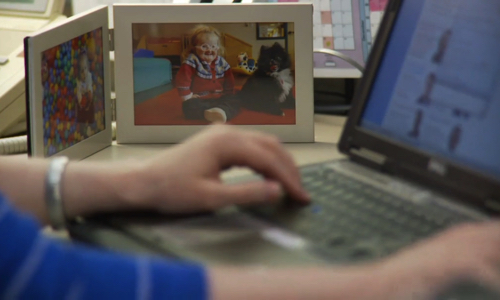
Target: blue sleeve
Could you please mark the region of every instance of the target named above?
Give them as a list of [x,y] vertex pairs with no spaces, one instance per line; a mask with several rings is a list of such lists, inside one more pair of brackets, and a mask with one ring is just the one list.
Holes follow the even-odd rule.
[[22,215],[11,208],[6,199],[0,193],[0,299],[167,299],[208,299],[206,272],[201,265],[177,262],[138,256],[129,256],[86,248],[82,246],[60,243],[45,236],[40,231],[40,227],[32,218]]

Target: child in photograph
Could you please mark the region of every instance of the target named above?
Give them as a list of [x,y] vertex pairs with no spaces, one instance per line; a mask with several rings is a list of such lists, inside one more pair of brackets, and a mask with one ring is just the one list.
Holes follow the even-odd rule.
[[190,46],[185,53],[183,62],[176,76],[175,83],[180,95],[183,100],[183,112],[186,119],[205,120],[212,122],[225,122],[235,117],[239,112],[239,104],[232,95],[234,91],[234,77],[229,64],[221,55],[224,50],[221,44],[221,35],[219,31],[212,27],[204,25],[199,25],[193,29],[189,39]]
[[89,70],[89,61],[88,56],[86,52],[82,52],[82,53],[79,57],[78,63],[77,88],[76,97],[77,95],[76,116],[77,122],[79,123],[88,125],[94,123],[94,111],[93,90],[93,86],[92,75]]

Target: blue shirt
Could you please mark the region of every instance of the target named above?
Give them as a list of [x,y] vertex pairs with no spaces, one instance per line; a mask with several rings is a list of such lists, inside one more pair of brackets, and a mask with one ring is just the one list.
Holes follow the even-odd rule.
[[138,256],[132,256],[95,250],[81,246],[62,243],[47,237],[40,232],[40,225],[31,217],[22,214],[14,210],[4,196],[0,193],[0,299],[167,299],[206,299],[208,293],[205,269],[199,265]]

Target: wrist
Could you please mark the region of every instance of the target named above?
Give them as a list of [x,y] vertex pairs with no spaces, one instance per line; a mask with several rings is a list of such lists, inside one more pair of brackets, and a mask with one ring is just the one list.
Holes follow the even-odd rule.
[[348,267],[347,270],[350,270],[353,280],[346,279],[346,290],[342,291],[345,293],[346,299],[360,299],[383,300],[398,300],[403,298],[394,297],[393,289],[397,287],[397,282],[390,272],[385,273],[383,267],[378,263],[370,263],[366,264],[362,264],[357,266]]
[[62,190],[66,215],[69,219],[78,216],[83,216],[95,213],[140,209],[143,202],[139,201],[141,192],[138,186],[140,186],[140,163],[127,161],[126,162],[102,163],[74,162],[68,165],[64,174]]
[[194,94],[191,92],[190,94],[182,96],[183,101],[189,100],[190,99],[194,97]]
[[128,209],[149,209],[153,208],[153,204],[151,202],[153,192],[148,170],[143,163],[136,161],[128,161],[125,167],[117,169],[113,181],[114,189],[121,204],[121,208]]
[[66,222],[66,217],[62,194],[62,182],[63,174],[69,161],[67,157],[57,157],[52,159],[47,170],[45,181],[45,199],[50,225],[55,229],[61,229],[65,228]]
[[[355,299],[386,300],[401,300],[396,298],[387,298],[380,287],[383,285],[378,276],[378,270],[371,265],[359,265],[340,267],[321,267],[313,266],[309,267],[275,268],[260,267],[228,268],[222,268],[218,267],[209,269],[211,299],[236,299],[243,294],[249,299],[340,299],[344,300]],[[241,282],[246,282],[242,286]]]
[[376,263],[375,272],[378,279],[379,287],[376,291],[379,299],[395,300],[400,299],[431,299],[439,290],[444,284],[445,277],[442,271],[435,272],[431,266],[425,264],[407,260],[412,258],[403,257],[404,261],[396,255],[396,256]]

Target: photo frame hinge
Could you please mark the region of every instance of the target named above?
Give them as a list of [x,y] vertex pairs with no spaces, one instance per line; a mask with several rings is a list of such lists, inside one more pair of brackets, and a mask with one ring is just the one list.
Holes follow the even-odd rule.
[[348,151],[353,155],[359,157],[381,166],[385,164],[387,160],[387,156],[381,154],[365,148],[352,148]]
[[114,42],[114,30],[113,28],[109,28],[109,50],[111,51],[115,51]]
[[116,97],[115,93],[112,93],[111,98],[110,96],[111,104],[111,109],[112,113],[111,118],[112,116],[112,121],[116,121]]

